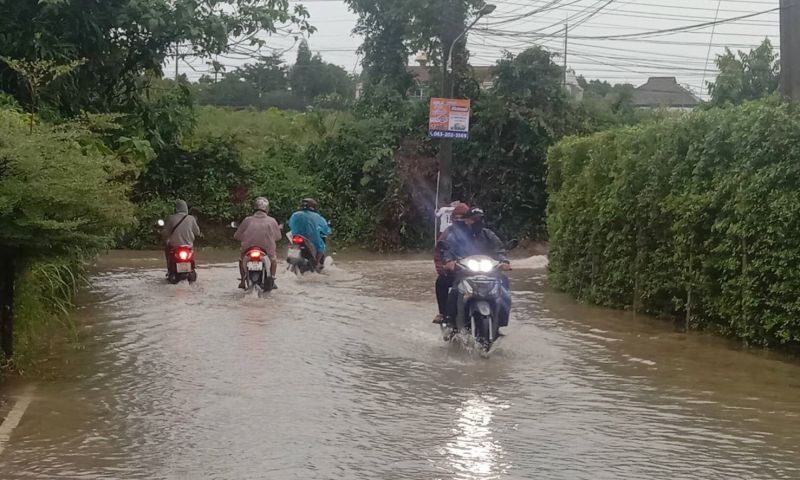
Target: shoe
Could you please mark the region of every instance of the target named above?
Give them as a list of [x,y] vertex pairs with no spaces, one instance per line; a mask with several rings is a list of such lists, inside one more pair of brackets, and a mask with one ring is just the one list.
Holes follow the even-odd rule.
[[438,314],[434,319],[432,323],[435,324],[440,324],[444,323],[444,317],[442,314]]
[[246,284],[244,280],[241,280],[239,285],[238,288],[244,290],[246,290]]

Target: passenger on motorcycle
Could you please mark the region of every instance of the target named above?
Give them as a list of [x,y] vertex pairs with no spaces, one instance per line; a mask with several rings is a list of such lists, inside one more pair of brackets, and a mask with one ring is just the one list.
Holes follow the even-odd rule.
[[268,215],[270,203],[266,198],[260,197],[255,200],[255,210],[254,214],[244,219],[234,235],[234,239],[240,241],[240,254],[239,267],[241,278],[239,288],[246,289],[245,274],[244,257],[249,249],[256,247],[262,249],[267,255],[271,263],[271,275],[274,280],[277,270],[276,242],[281,238],[281,227],[275,219]]
[[469,207],[466,203],[458,202],[454,202],[449,213],[449,225],[440,234],[434,249],[434,264],[438,275],[435,286],[438,310],[438,315],[434,318],[433,323],[440,324],[443,322],[446,312],[448,293],[454,282],[454,274],[450,271],[446,271],[442,259],[442,240],[446,238],[451,233],[454,228],[453,224],[463,225],[464,217],[469,211]]
[[288,221],[289,228],[293,235],[298,235],[304,238],[309,242],[315,251],[315,255],[320,271],[324,265],[326,248],[324,237],[330,236],[332,232],[327,220],[317,212],[317,204],[315,200],[311,198],[302,199],[301,205],[301,209],[293,214]]
[[[441,255],[444,271],[450,273],[454,272],[458,261],[469,256],[482,255],[490,257],[501,263],[503,272],[511,270],[511,264],[506,255],[505,246],[493,231],[485,227],[483,209],[472,207],[464,216],[462,222],[455,222],[441,241]],[[500,325],[505,327],[508,323],[508,316],[511,304],[508,279],[504,274],[502,280],[504,289],[503,300],[503,316],[500,320]],[[447,301],[446,316],[451,316],[455,310],[457,295],[451,291]],[[449,290],[452,286],[452,274],[448,285],[443,279],[442,290],[446,284]],[[439,286],[437,281],[437,292]]]
[[192,247],[197,236],[202,236],[196,218],[188,213],[188,205],[184,200],[178,199],[175,203],[175,213],[168,218],[161,229],[161,236],[165,246],[165,256],[167,263],[167,268],[169,271],[169,264],[171,260],[171,253],[172,249],[182,246]]

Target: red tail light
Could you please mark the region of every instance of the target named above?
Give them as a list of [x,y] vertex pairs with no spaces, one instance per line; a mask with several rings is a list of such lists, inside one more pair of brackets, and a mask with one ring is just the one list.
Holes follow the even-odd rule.
[[179,249],[175,251],[176,258],[180,261],[184,262],[189,260],[191,256],[191,250],[183,248],[184,249]]
[[253,260],[260,260],[262,256],[262,252],[258,250],[252,250],[248,252],[248,256]]
[[301,236],[297,235],[292,238],[292,243],[296,245],[300,245],[304,244],[304,238]]

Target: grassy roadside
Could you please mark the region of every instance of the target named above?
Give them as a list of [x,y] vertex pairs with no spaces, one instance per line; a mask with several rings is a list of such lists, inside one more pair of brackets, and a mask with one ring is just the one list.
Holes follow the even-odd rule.
[[15,351],[13,362],[4,362],[3,373],[8,374],[37,376],[44,373],[44,364],[64,347],[65,342],[73,342],[77,340],[77,326],[70,318],[78,288],[86,282],[84,266],[79,260],[70,259],[37,262],[29,265],[18,279],[15,303],[14,347]]

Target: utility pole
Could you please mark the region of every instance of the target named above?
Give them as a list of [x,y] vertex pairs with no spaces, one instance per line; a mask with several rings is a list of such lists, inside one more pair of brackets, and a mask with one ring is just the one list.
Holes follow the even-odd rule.
[[785,99],[795,102],[800,102],[800,0],[780,0],[781,58],[781,92]]
[[[436,209],[448,205],[452,200],[452,168],[453,146],[453,140],[448,138],[441,138],[438,155],[439,171],[439,175],[437,189],[437,202]],[[441,96],[444,98],[450,98],[453,94],[453,82],[448,70],[448,60],[451,56],[452,52],[452,47],[447,51],[443,51],[443,63],[441,87]]]
[[564,77],[563,79],[565,89],[567,85],[568,52],[568,42],[569,24],[567,20],[565,23],[564,50]]
[[174,79],[177,83],[178,80],[179,72],[179,57],[180,59],[179,50],[179,45],[177,41],[176,40],[175,47],[175,74]]

